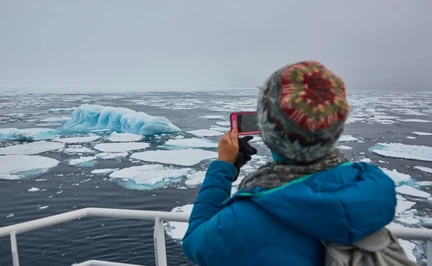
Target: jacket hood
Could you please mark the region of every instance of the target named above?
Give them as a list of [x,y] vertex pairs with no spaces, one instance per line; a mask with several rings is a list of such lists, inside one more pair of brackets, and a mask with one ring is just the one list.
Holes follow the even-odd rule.
[[249,193],[240,190],[236,195],[241,196],[250,196],[253,201],[265,211],[276,218],[282,223],[311,237],[321,240],[348,245],[361,239],[389,224],[394,219],[396,204],[396,196],[395,185],[391,178],[376,166],[360,162],[337,167],[332,169],[314,174],[297,182],[293,182],[271,190]]

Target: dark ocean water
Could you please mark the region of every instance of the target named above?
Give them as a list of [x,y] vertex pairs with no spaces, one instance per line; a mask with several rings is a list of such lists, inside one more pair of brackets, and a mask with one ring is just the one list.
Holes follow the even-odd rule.
[[[68,160],[73,156],[60,152],[52,151],[40,154],[61,161],[58,166],[41,175],[17,180],[0,180],[0,227],[87,207],[123,208],[127,209],[171,211],[175,207],[193,203],[199,188],[178,189],[176,185],[154,190],[141,190],[127,189],[105,176],[90,174],[93,169],[114,168],[123,168],[138,164],[127,157],[120,160],[100,160],[92,167],[68,166]],[[40,94],[19,94],[15,92],[7,92],[0,96],[0,128],[34,128],[43,119],[50,117],[70,116],[70,114],[50,114],[48,109],[75,107],[87,102],[94,104],[124,107],[158,116],[164,116],[184,131],[211,128],[218,120],[200,119],[199,116],[214,115],[228,117],[230,112],[254,109],[256,91],[227,92],[219,93],[167,93],[68,95]],[[18,235],[19,252],[21,265],[69,265],[91,259],[95,259],[149,265],[155,265],[153,243],[153,222],[145,221],[98,218],[86,218]],[[432,155],[425,155],[425,160],[420,161],[381,157],[368,151],[374,144],[395,142],[413,145],[432,146],[432,136],[416,136],[413,132],[432,132],[432,122],[408,122],[400,120],[411,119],[432,120],[432,94],[426,93],[414,96],[400,93],[352,92],[350,99],[353,115],[358,121],[347,124],[345,134],[360,138],[360,142],[340,143],[353,149],[343,151],[353,160],[370,159],[381,167],[407,174],[418,181],[432,181],[432,174],[416,170],[415,166],[432,167]],[[406,226],[422,227],[422,218],[431,218],[431,200],[407,195],[405,198],[416,203],[411,214],[420,222],[411,224],[395,221]],[[166,237],[168,265],[194,265],[183,256],[180,242]],[[9,237],[0,238],[0,266],[12,265]],[[151,143],[150,149],[156,149],[161,142],[172,137],[168,135],[161,138],[146,137],[143,141]],[[424,257],[424,243],[418,242],[413,252],[422,264]],[[204,170],[208,164],[208,159],[192,167],[198,170]],[[268,152],[263,145],[259,145],[259,152],[267,158]],[[12,140],[0,141],[0,147],[12,145]],[[422,186],[423,191],[432,193],[431,186]],[[39,192],[28,192],[31,187],[40,188]],[[91,148],[96,143],[87,143],[82,146]],[[219,137],[209,137],[216,142]],[[107,141],[99,139],[98,143]]]

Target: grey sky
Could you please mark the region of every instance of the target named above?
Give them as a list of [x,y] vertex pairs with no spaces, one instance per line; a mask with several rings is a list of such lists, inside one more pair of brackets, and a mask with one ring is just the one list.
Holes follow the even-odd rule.
[[365,0],[361,1],[335,0],[178,0],[76,0],[72,1],[46,0],[0,0],[0,88],[32,87],[41,89],[48,88],[100,89],[153,90],[184,88],[199,88],[254,87],[262,84],[270,73],[286,64],[307,59],[319,60],[340,75],[351,89],[413,89],[432,90],[432,15],[432,0]]

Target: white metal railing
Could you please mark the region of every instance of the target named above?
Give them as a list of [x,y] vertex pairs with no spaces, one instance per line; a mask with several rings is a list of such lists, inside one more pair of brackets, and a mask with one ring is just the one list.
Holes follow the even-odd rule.
[[[163,222],[167,221],[188,222],[189,218],[189,214],[157,211],[133,210],[101,208],[86,208],[39,219],[0,228],[0,237],[10,236],[13,266],[19,266],[19,261],[17,241],[17,234],[18,234],[74,220],[85,217],[102,217],[145,220],[155,220],[154,233],[154,245],[156,264],[158,266],[167,266],[165,239],[165,234]],[[406,228],[393,228],[388,228],[399,238],[412,240],[427,241],[428,245],[427,254],[427,265],[432,266],[432,229]],[[141,265],[94,260],[90,260],[74,265],[77,266],[139,266]]]

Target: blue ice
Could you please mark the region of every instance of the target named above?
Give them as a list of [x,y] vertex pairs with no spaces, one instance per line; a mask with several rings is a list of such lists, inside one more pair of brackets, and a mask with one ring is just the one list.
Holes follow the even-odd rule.
[[182,130],[174,125],[166,117],[158,117],[149,115],[143,112],[137,112],[128,108],[83,104],[72,113],[72,119],[62,127],[62,131],[87,132],[97,130],[108,129],[113,131],[146,135],[178,132]]

